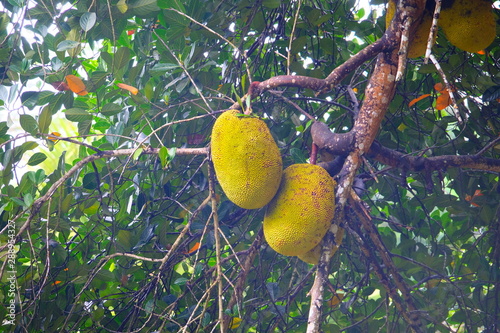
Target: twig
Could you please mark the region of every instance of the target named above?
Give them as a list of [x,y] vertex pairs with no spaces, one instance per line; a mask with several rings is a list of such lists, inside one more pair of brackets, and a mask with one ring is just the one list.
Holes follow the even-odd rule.
[[435,0],[436,5],[435,6],[434,14],[433,15],[433,19],[427,43],[426,51],[424,60],[424,64],[428,64],[428,61],[431,54],[431,50],[435,40],[438,30],[438,21],[440,14],[441,10],[442,0]]
[[315,119],[313,116],[308,113],[298,105],[294,102],[287,98],[288,97],[283,96],[282,92],[278,91],[270,90],[268,92],[282,99],[291,105],[308,118],[314,121]]
[[222,40],[224,41],[233,48],[235,52],[241,56],[245,65],[248,78],[250,82],[252,82],[251,77],[252,79],[250,68],[249,70],[248,60],[244,52],[242,52],[239,48],[226,38],[212,29],[205,25],[197,21],[193,18],[178,10],[174,8],[166,8],[166,10],[174,11],[180,15],[185,17],[197,24],[204,29],[212,33]]
[[290,75],[291,54],[292,47],[296,26],[298,20],[300,9],[302,4],[302,0],[299,0],[297,5],[297,9],[295,14],[291,33],[289,39],[288,51],[287,56],[287,75]]
[[[409,312],[405,311],[405,307],[402,302],[399,306],[401,313],[407,322],[415,332],[422,332],[422,324],[417,314],[417,308],[414,304],[409,287],[403,279],[398,270],[395,266],[390,256],[389,252],[386,248],[377,230],[374,226],[370,216],[364,207],[361,201],[354,191],[351,191],[350,202],[351,206],[364,229],[367,232],[370,239],[374,245],[381,258],[383,263],[389,272],[395,284],[401,293],[404,301],[407,306]],[[396,302],[399,301],[393,298],[394,294],[390,296]]]
[[446,75],[441,67],[439,63],[433,54],[429,54],[429,59],[432,61],[436,68],[440,76],[445,84],[446,88],[452,102],[452,107],[453,113],[457,120],[459,124],[463,124],[463,120],[460,115],[456,100],[454,96],[452,87],[447,79]]
[[212,162],[210,160],[208,164],[208,169],[209,189],[212,208],[212,217],[214,225],[214,231],[216,251],[216,255],[217,277],[216,279],[218,287],[218,311],[220,331],[222,333],[226,332],[226,328],[224,322],[224,315],[223,292],[222,276],[223,277],[221,254],[221,248],[219,231],[219,221],[217,211],[217,202],[215,190],[215,173]]
[[[76,172],[82,168],[87,164],[102,158],[109,158],[121,156],[127,156],[134,153],[135,149],[120,149],[122,150],[104,151],[101,153],[87,156],[76,163],[76,164],[57,180],[54,183],[47,191],[47,192],[33,203],[31,209],[31,214],[22,226],[20,227],[16,237],[17,238],[27,229],[33,219],[39,211],[42,205],[52,197],[52,196],[59,187]],[[176,155],[208,155],[208,148],[180,148],[176,150]],[[143,150],[142,154],[158,154],[160,148],[147,148]],[[17,220],[27,212],[31,208],[27,208],[13,218],[13,222]],[[7,244],[0,247],[0,251],[6,248]],[[7,227],[5,227],[0,233],[3,233]]]

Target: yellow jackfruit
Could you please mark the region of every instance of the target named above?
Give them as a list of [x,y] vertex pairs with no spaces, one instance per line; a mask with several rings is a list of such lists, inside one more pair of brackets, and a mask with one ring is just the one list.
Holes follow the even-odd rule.
[[295,164],[285,169],[278,192],[269,204],[264,218],[263,227],[264,235],[269,245],[278,253],[289,256],[300,256],[311,250],[319,243],[326,233],[334,216],[335,204],[335,197],[334,188],[336,184],[327,171],[319,166],[308,164]]
[[[321,248],[322,244],[321,242],[317,245],[313,248],[313,249],[302,255],[299,255],[298,258],[307,263],[315,265],[318,264],[320,258],[321,252]],[[336,232],[334,232],[335,236],[335,241],[336,245],[333,246],[331,255],[333,258],[333,256],[337,251],[342,242],[342,241],[344,234],[344,229],[338,226],[334,226],[336,227]]]
[[487,0],[455,0],[450,8],[444,8],[441,12],[439,20],[439,24],[442,28],[449,42],[455,46],[467,52],[477,52],[486,48],[494,41],[496,34],[496,25],[495,18],[492,11],[492,3]]
[[279,187],[283,170],[282,159],[278,148],[266,124],[260,118],[248,116],[239,116],[239,110],[230,110],[223,113],[216,121],[212,130],[211,154],[217,178],[227,198],[240,207],[247,209],[256,209],[265,206],[275,195]]
[[[427,43],[431,28],[432,24],[432,13],[425,9],[422,20],[417,28],[415,34],[411,38],[409,45],[408,54],[408,58],[416,58],[420,57],[424,55],[427,47]],[[386,16],[386,28],[389,27],[391,21],[396,11],[396,5],[395,0],[390,0],[387,7]]]

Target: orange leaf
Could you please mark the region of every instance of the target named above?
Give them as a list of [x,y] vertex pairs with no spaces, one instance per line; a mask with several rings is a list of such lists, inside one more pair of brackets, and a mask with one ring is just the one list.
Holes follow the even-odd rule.
[[470,204],[476,207],[480,207],[480,205],[476,203],[473,202],[474,198],[481,196],[485,196],[484,195],[481,191],[482,190],[477,189],[472,196],[470,195],[466,195],[465,200],[469,202],[470,202]]
[[74,75],[66,75],[66,80],[71,91],[81,96],[87,95],[88,93],[86,89],[86,87],[82,80]]
[[62,283],[62,281],[54,281],[56,282],[52,283],[53,287],[54,286],[58,284]]
[[437,83],[434,85],[434,89],[439,92],[440,92],[444,89],[444,85],[441,83]]
[[135,95],[140,91],[137,88],[126,84],[121,83],[117,83],[117,86],[132,93],[134,95]]
[[62,135],[58,132],[51,132],[48,136],[48,140],[54,141],[54,142],[58,141],[58,137],[59,137]]
[[410,107],[412,106],[419,101],[427,97],[431,96],[431,94],[424,94],[416,98],[411,101],[410,102],[408,105]]
[[441,83],[437,83],[434,85],[434,89],[440,93],[447,92],[445,91],[450,91],[455,92],[456,90],[454,86],[452,85],[449,86],[450,89],[447,89],[446,86]]
[[196,242],[191,248],[189,251],[183,253],[186,254],[190,254],[196,251],[200,248],[201,244],[200,242]]
[[452,101],[449,92],[446,90],[444,90],[438,97],[436,101],[436,106],[437,110],[442,110],[452,104]]
[[476,54],[485,55],[486,54],[485,50],[481,50],[475,53],[478,53]]

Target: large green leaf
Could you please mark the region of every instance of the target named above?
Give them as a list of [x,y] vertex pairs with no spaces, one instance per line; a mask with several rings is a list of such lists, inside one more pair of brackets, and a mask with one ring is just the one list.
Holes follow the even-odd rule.
[[130,9],[133,13],[134,14],[139,16],[150,17],[155,14],[153,13],[160,10],[160,9],[157,4],[157,0],[136,0],[131,3],[129,7]]
[[65,114],[66,118],[67,119],[71,121],[78,122],[87,121],[92,119],[92,115],[85,110],[80,108],[72,108],[65,110]]
[[37,122],[32,116],[25,114],[19,116],[21,126],[25,131],[33,135],[35,135],[38,131],[38,126]]

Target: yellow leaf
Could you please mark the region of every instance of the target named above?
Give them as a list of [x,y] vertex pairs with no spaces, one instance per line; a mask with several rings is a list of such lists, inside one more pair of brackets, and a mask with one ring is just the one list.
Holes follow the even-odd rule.
[[437,278],[435,279],[430,279],[426,284],[426,288],[428,288],[428,289],[436,287],[439,283],[444,282],[446,282],[446,280]]
[[67,83],[71,91],[81,96],[87,95],[88,93],[86,89],[86,87],[82,80],[74,75],[67,75],[66,78]]
[[127,5],[125,0],[120,0],[116,5],[119,11],[123,14],[128,11],[128,5]]
[[405,128],[406,130],[407,126],[403,123],[401,123],[397,128],[398,130],[402,132],[402,130],[403,132]]
[[332,308],[334,308],[338,306],[341,302],[345,296],[345,294],[344,293],[339,291],[340,292],[335,293],[332,298],[328,301],[329,306]]
[[137,88],[126,84],[121,83],[117,83],[117,86],[123,89],[128,91],[134,95],[135,95],[140,91]]
[[233,317],[231,320],[229,327],[231,329],[235,329],[239,327],[242,320],[241,318],[237,317]]

